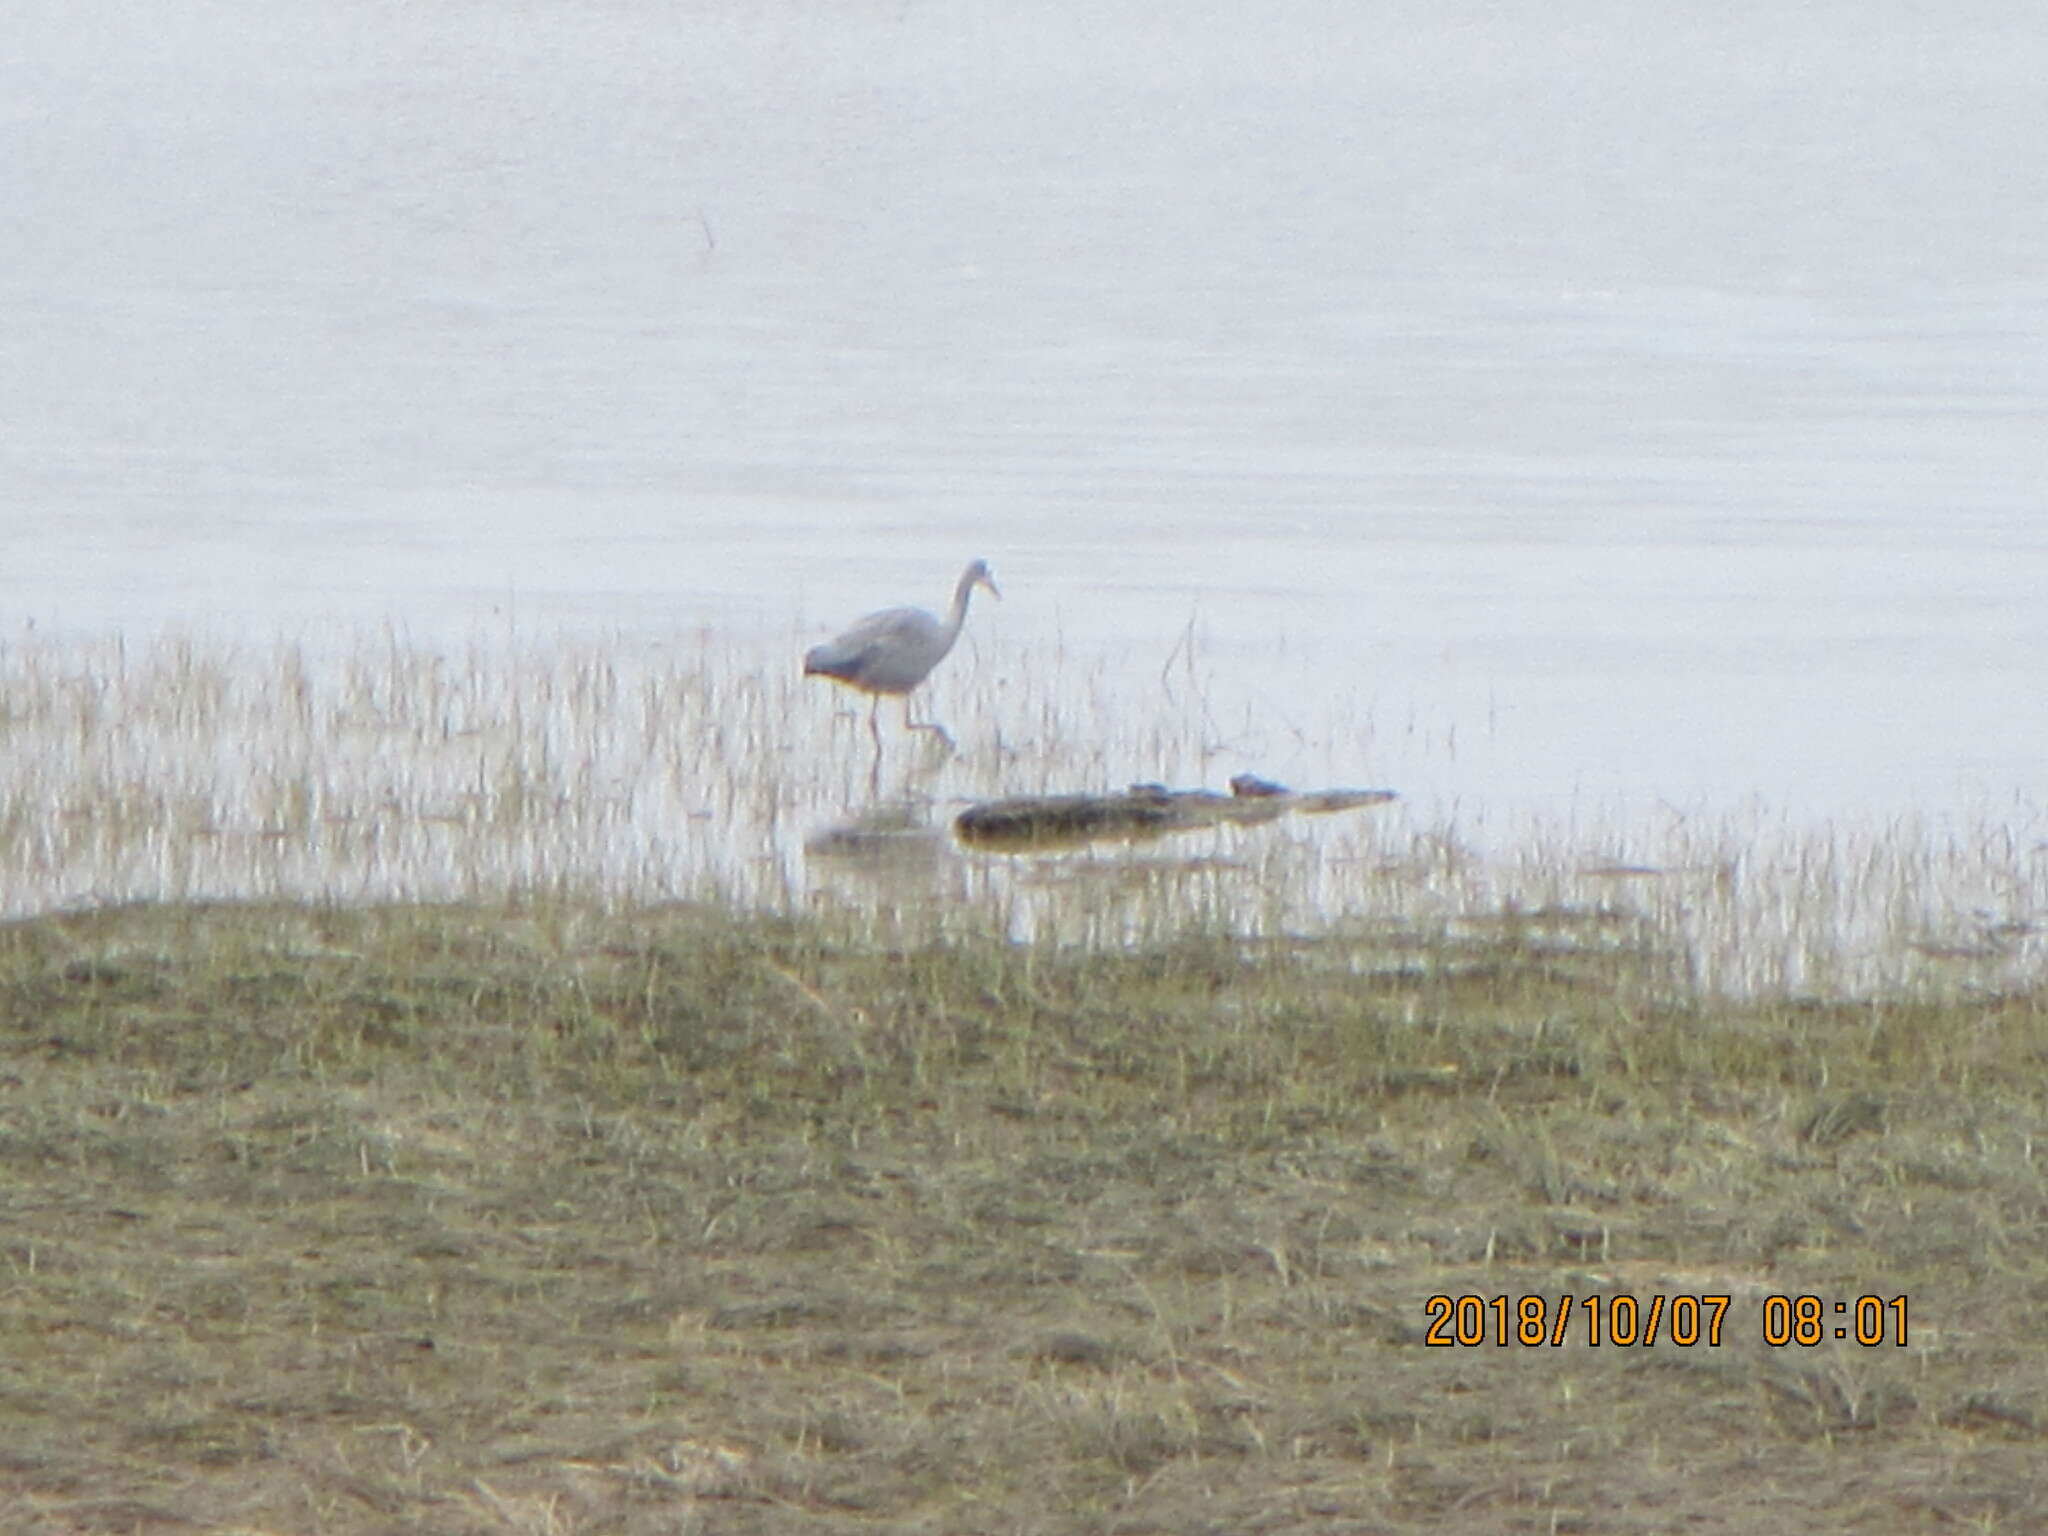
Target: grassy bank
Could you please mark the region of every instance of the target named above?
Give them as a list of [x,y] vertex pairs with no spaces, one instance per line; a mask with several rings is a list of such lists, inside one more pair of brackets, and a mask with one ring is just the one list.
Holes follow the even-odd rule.
[[[1996,992],[1834,1005],[1676,1001],[1664,963],[1625,948],[1563,952],[1509,923],[1452,947],[1377,954],[1364,941],[1255,948],[1206,938],[1112,954],[963,937],[895,949],[824,921],[742,920],[691,905],[613,914],[582,905],[342,907],[148,905],[17,922],[0,938],[0,1528],[27,1531],[1581,1531],[2034,1531],[2048,1519],[2039,1473],[2048,1418],[2048,1202],[2041,1175],[2048,998]],[[1765,1345],[1771,1294],[1909,1297],[1909,1345]],[[1430,1347],[1430,1296],[1576,1298],[1563,1347]],[[1720,1345],[1589,1346],[1583,1306],[1619,1297],[1728,1296]]]

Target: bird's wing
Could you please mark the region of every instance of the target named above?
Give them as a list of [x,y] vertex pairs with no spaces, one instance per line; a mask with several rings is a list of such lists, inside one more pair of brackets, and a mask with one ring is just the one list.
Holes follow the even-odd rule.
[[943,629],[937,618],[916,606],[879,610],[862,618],[837,637],[812,648],[805,660],[809,670],[885,686],[911,686],[923,676],[937,659],[933,652]]

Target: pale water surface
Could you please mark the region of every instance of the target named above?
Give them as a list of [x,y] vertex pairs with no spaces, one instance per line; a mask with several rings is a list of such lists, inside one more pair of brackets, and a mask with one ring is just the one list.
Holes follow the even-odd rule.
[[[1246,767],[1303,784],[1389,784],[1421,822],[1634,825],[1672,815],[2005,826],[2039,871],[2048,707],[2048,19],[2027,3],[1442,3],[919,0],[453,0],[13,0],[0,75],[0,630],[9,641],[171,634],[341,647],[391,631],[426,647],[597,645],[656,669],[713,630],[732,669],[784,678],[805,644],[873,605],[941,601],[967,557],[989,557],[1008,598],[974,615],[947,707],[1001,712],[1018,678],[1068,676],[1198,726],[1209,783]],[[822,685],[790,695],[834,754],[863,747]],[[1103,783],[1190,769],[1131,750],[1099,759]]]

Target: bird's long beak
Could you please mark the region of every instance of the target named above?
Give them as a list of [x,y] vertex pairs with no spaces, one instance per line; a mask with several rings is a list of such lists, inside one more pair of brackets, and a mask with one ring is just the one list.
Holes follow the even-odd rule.
[[994,598],[1000,600],[1002,595],[1000,591],[992,577],[984,575],[978,580],[978,585],[986,588]]

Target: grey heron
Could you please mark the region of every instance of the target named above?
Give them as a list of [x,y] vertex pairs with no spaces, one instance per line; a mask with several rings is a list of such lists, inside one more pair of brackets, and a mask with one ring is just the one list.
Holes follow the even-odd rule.
[[951,650],[962,628],[972,591],[978,586],[1001,598],[987,563],[978,558],[967,566],[958,581],[948,615],[943,621],[924,609],[909,606],[884,609],[865,616],[835,638],[811,648],[805,656],[804,675],[822,675],[874,696],[869,725],[879,755],[881,744],[878,717],[881,697],[892,695],[902,698],[905,729],[933,731],[951,748],[952,739],[941,724],[912,720],[908,696]]

